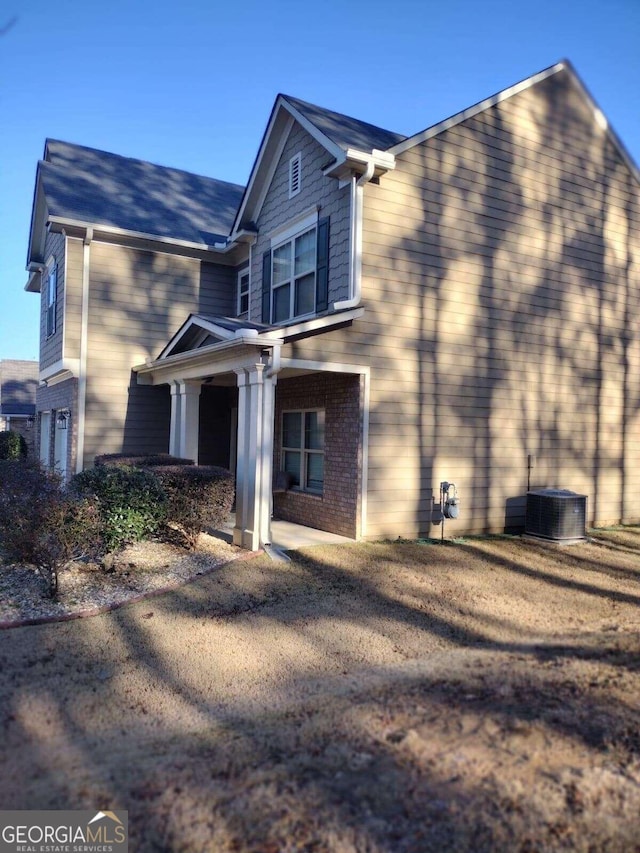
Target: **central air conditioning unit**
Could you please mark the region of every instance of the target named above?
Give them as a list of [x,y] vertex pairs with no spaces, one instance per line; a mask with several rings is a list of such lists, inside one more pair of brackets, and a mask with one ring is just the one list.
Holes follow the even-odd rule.
[[564,489],[547,488],[527,492],[525,534],[560,542],[580,541],[586,539],[586,513],[587,497]]

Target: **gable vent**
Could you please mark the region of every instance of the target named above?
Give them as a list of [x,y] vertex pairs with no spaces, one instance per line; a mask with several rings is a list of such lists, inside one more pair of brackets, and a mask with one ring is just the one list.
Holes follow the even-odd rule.
[[301,153],[297,153],[289,162],[289,198],[291,198],[299,193],[301,188]]

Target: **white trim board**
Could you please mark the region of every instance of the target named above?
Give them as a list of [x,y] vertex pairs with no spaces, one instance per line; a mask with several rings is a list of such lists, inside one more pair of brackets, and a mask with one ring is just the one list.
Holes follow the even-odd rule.
[[387,153],[397,156],[421,143],[429,140],[523,91],[564,70],[569,73],[593,111],[595,121],[609,136],[617,150],[637,181],[640,182],[640,170],[623,143],[608,121],[569,60],[565,59],[552,66],[539,72],[424,130],[389,148]]

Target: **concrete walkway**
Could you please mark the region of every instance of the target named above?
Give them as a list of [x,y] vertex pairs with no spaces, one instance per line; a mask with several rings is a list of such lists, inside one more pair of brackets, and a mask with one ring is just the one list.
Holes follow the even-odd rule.
[[[272,538],[271,551],[284,552],[307,546],[346,543],[356,541],[346,537],[282,520],[274,519],[271,526]],[[236,520],[232,514],[220,533],[226,541],[232,542],[232,531]]]

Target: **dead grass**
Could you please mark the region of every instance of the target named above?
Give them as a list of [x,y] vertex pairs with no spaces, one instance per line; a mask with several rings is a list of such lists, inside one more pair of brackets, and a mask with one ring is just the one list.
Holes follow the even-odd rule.
[[596,532],[588,544],[561,549],[516,539],[467,539],[452,545],[389,543],[305,549],[286,567],[261,558],[231,565],[163,597],[82,622],[7,631],[0,635],[0,718],[6,747],[0,755],[0,800],[5,808],[118,807],[130,810],[131,849],[185,851],[417,851],[639,851],[640,842],[640,528]]

